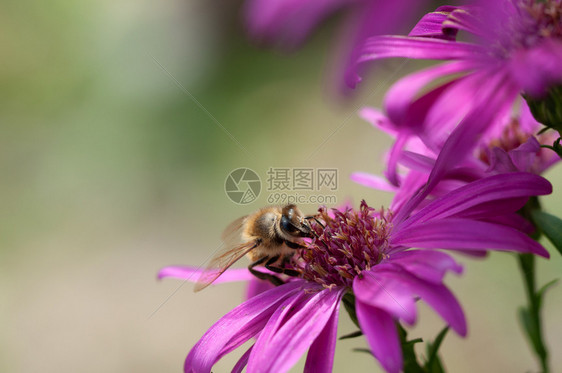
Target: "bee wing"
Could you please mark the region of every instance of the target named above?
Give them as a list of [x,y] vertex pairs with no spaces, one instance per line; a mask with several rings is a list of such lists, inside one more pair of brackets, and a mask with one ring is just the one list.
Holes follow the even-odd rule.
[[239,218],[230,223],[224,230],[221,236],[221,238],[224,242],[228,242],[230,240],[234,237],[239,237],[244,221],[245,220],[247,216],[243,216]]
[[213,258],[206,270],[202,273],[195,286],[194,291],[197,292],[207,287],[221,275],[231,266],[249,252],[254,249],[259,245],[259,241],[253,240],[227,249]]

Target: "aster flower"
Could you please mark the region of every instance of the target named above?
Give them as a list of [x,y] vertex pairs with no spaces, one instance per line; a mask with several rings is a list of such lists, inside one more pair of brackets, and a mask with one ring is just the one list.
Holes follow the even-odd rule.
[[463,250],[477,251],[490,249],[531,253],[547,257],[548,253],[542,246],[517,229],[489,219],[515,213],[529,196],[551,193],[550,183],[539,176],[520,172],[491,176],[466,185],[433,200],[426,199],[432,188],[421,189],[414,197],[395,210],[374,210],[363,202],[358,210],[349,209],[329,211],[321,208],[319,218],[324,225],[311,223],[316,235],[307,243],[307,247],[291,264],[301,275],[251,298],[227,314],[211,327],[188,354],[184,367],[186,372],[210,372],[213,366],[221,357],[255,338],[255,343],[243,354],[233,371],[238,373],[247,365],[247,372],[284,372],[290,369],[308,349],[305,371],[328,372],[332,370],[340,302],[347,293],[355,294],[358,322],[374,355],[387,372],[398,372],[404,367],[396,322],[416,323],[415,300],[419,298],[426,302],[460,335],[466,335],[466,322],[459,303],[443,283],[444,275],[449,271],[460,273],[462,268],[447,254],[433,249]]
[[477,149],[477,156],[484,165],[488,165],[487,173],[494,173],[524,171],[537,174],[541,174],[561,160],[554,151],[541,146],[551,144],[559,137],[552,131],[542,133],[535,135],[540,130],[541,124],[534,119],[526,103],[522,100],[520,116],[510,116],[501,121],[498,126],[492,127],[492,131],[483,138]]
[[[558,135],[551,131],[535,135],[542,126],[533,117],[525,100],[518,99],[518,113],[509,113],[491,123],[475,144],[473,152],[466,155],[466,160],[459,159],[458,165],[449,171],[448,184],[442,181],[440,187],[432,192],[435,195],[459,186],[459,182],[463,184],[484,177],[489,174],[522,171],[541,174],[561,160],[556,153],[540,146],[553,143]],[[386,179],[360,171],[352,174],[351,178],[358,183],[376,189],[390,191],[404,194],[404,190],[417,190],[430,173],[444,144],[437,133],[437,129],[429,126],[405,126],[393,123],[390,117],[373,108],[363,108],[360,113],[362,117],[378,129],[397,139],[389,154],[385,173]],[[414,123],[424,123],[423,113],[416,111],[417,119],[412,117],[406,119]],[[398,173],[399,165],[406,169],[405,174]],[[479,125],[473,122],[469,127]],[[452,182],[453,178],[457,180],[456,184]],[[416,108],[416,103],[410,107]],[[480,120],[475,115],[473,119]],[[400,189],[398,185],[405,185]]]
[[[496,114],[502,116],[508,111],[518,94],[523,93],[530,97],[541,98],[552,88],[562,83],[562,2],[558,0],[491,0],[474,2],[471,6],[457,7],[446,6],[424,16],[408,36],[375,36],[367,39],[357,63],[393,57],[404,57],[416,59],[432,59],[449,61],[410,75],[400,80],[389,93],[393,112],[388,115],[400,117],[430,83],[438,86],[432,90],[432,105],[440,108],[437,112],[429,113],[426,119],[434,126],[441,126],[459,119],[471,110],[476,110],[484,116]],[[468,42],[456,41],[458,31],[465,31],[474,37]],[[493,106],[480,98],[499,95],[503,99]]]
[[400,32],[399,28],[409,20],[425,5],[425,1],[398,0],[394,1],[368,0],[338,0],[316,1],[286,0],[247,0],[244,13],[248,31],[254,39],[262,42],[275,43],[286,49],[291,49],[302,43],[307,36],[324,20],[335,13],[342,12],[347,16],[344,22],[343,39],[337,56],[344,56],[339,68],[338,77],[341,90],[346,88],[345,79],[348,85],[355,85],[358,79],[354,62],[359,56],[360,48],[369,36],[392,32]]

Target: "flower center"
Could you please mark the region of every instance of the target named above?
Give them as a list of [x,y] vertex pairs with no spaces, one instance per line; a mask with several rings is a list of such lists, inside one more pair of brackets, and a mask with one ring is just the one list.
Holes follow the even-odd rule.
[[524,9],[529,14],[535,25],[537,36],[544,38],[555,38],[562,39],[562,1],[558,0],[522,0],[520,7]]
[[[514,50],[532,48],[545,39],[562,39],[562,0],[507,0],[505,5],[501,10],[508,13],[500,18],[502,23],[498,22],[494,25],[493,38],[489,39],[494,54],[498,57],[502,57],[509,58]],[[488,17],[487,22],[494,22],[493,18]]]
[[[478,149],[477,154],[478,158],[487,165],[491,165],[490,152],[492,148],[497,147],[507,152],[513,151],[529,140],[533,135],[532,130],[523,128],[518,117],[513,117],[507,125],[503,129],[501,134],[487,143],[483,145]],[[540,174],[552,161],[553,154],[550,150],[542,149],[535,154],[537,158],[533,158],[533,162],[528,164],[529,169],[520,170]],[[534,136],[540,145],[552,144],[558,136],[555,131],[548,131]],[[531,154],[528,155],[530,160]]]
[[302,252],[301,272],[304,279],[318,283],[327,288],[344,286],[351,287],[354,278],[361,275],[362,271],[368,270],[386,257],[389,245],[388,241],[391,225],[389,221],[392,213],[382,210],[378,211],[370,207],[363,200],[359,210],[347,209],[343,211],[333,210],[331,215],[325,207],[320,208],[318,219],[324,226],[314,222],[310,223],[316,235]]
[[479,158],[485,163],[489,165],[490,164],[489,153],[489,149],[497,147],[507,152],[515,149],[527,141],[532,135],[522,130],[520,123],[518,118],[511,118],[510,122],[504,127],[500,136],[492,139],[489,143],[481,147],[478,153]]

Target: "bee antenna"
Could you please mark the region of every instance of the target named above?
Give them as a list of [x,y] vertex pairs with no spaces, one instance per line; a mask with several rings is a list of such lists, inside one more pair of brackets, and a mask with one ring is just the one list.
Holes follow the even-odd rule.
[[325,226],[316,218],[316,216],[311,215],[313,216],[308,216],[304,218],[307,220],[314,219],[318,225],[319,224],[324,230]]

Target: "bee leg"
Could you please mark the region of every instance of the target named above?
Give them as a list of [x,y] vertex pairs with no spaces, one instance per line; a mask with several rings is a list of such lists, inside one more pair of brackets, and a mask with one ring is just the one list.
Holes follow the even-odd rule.
[[285,268],[281,270],[283,270],[283,274],[284,274],[291,277],[299,277],[301,274],[302,273],[296,270],[288,269]]
[[301,244],[293,242],[286,240],[285,239],[285,243],[289,248],[294,249],[307,249],[307,247]]
[[283,273],[283,269],[278,267],[273,266],[273,264],[279,260],[280,256],[278,255],[271,257],[265,264],[264,266],[269,270],[276,273]]
[[[262,264],[267,261],[268,264],[271,260],[268,256],[266,256],[254,262],[248,266],[248,270],[256,277],[259,279],[269,281],[277,286],[284,284],[282,280],[275,276],[270,274],[261,272],[254,269],[254,267]],[[267,264],[265,264],[266,268],[270,269]]]
[[[278,261],[280,257],[279,256],[275,256],[271,258],[266,262],[265,267],[273,272],[277,273],[281,273],[292,277],[298,277],[300,274],[300,272],[292,269],[284,268],[273,266],[274,263]],[[284,265],[287,259],[283,259],[282,265]]]

